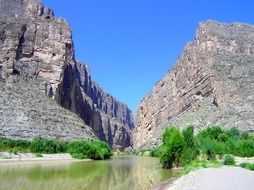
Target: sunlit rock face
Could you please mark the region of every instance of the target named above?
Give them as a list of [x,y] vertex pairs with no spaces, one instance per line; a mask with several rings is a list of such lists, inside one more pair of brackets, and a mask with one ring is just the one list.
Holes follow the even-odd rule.
[[211,21],[200,23],[194,41],[186,46],[182,54],[173,67],[168,72],[164,78],[155,85],[153,89],[141,102],[136,115],[136,127],[133,138],[135,148],[146,148],[160,145],[161,141],[160,138],[166,126],[170,124],[183,128],[190,124],[195,125],[195,130],[200,130],[210,124],[218,124],[226,128],[236,127],[245,131],[253,131],[254,127],[254,98],[253,94],[254,86],[254,26],[240,23],[226,24]]
[[41,91],[51,97],[55,96],[56,89],[61,80],[61,75],[67,58],[73,56],[73,52],[69,52],[68,49],[73,46],[72,40],[71,31],[66,21],[62,19],[54,18],[53,13],[50,9],[43,7],[39,0],[35,1],[29,0],[18,0],[15,1],[11,0],[0,1],[0,53],[0,67],[2,71],[1,77],[5,78],[14,72],[25,76],[28,78],[37,80],[38,84],[37,84]]
[[41,0],[0,0],[0,16],[4,18],[11,18],[9,17],[16,18],[29,17],[31,18],[39,16],[48,17],[48,18],[53,16],[53,11],[51,10],[47,7],[45,7],[41,4]]
[[0,3],[0,101],[0,136],[11,138],[31,139],[35,137],[39,136],[49,139],[66,140],[81,139],[88,140],[97,139],[91,128],[86,125],[78,116],[62,108],[50,98],[54,98],[57,87],[61,81],[63,68],[66,63],[67,57],[73,56],[72,53],[67,51],[68,47],[72,45],[71,31],[66,21],[59,19],[53,17],[53,13],[50,9],[43,7],[40,1],[32,0],[1,0]]
[[[119,102],[110,95],[106,93],[94,82],[92,82],[87,66],[76,62],[71,30],[66,21],[55,17],[53,11],[42,5],[40,0],[0,0],[0,80],[6,93],[6,84],[16,85],[20,84],[19,82],[13,83],[15,76],[20,76],[32,83],[41,94],[55,100],[62,106],[80,116],[83,121],[82,126],[89,125],[100,139],[105,140],[113,147],[117,149],[123,149],[132,145],[132,137],[131,132],[134,127],[134,123],[131,112],[126,105]],[[4,114],[0,116],[0,124],[6,126],[3,115],[7,113],[2,107],[0,110]],[[35,104],[34,104],[34,109],[43,109]],[[44,124],[38,116],[38,123]],[[5,95],[6,101],[8,101],[8,96]],[[63,124],[63,131],[65,128],[65,124]],[[20,86],[20,88],[25,88],[25,86]],[[27,92],[25,96],[30,96]],[[17,116],[13,116],[14,121]],[[2,133],[3,136],[8,133]],[[39,131],[37,135],[41,135]],[[17,132],[14,136],[18,136]]]

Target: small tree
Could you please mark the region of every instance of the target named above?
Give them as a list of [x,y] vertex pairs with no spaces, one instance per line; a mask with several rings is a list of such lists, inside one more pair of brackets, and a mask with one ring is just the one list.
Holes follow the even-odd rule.
[[182,131],[183,136],[185,143],[188,148],[190,148],[194,147],[194,127],[191,125],[189,126],[185,129]]
[[161,150],[161,155],[160,160],[163,165],[163,168],[171,168],[174,166],[178,167],[179,166],[181,162],[180,158],[181,158],[184,147],[184,139],[178,128],[172,127],[170,128],[166,128],[166,129],[163,135],[163,144]]

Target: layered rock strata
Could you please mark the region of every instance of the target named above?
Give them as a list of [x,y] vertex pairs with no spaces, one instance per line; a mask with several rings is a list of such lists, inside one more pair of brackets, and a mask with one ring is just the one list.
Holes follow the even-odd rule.
[[[72,128],[76,130],[75,134],[80,134],[76,137],[82,136],[82,130],[77,130],[77,125],[84,129],[85,124],[89,125],[100,139],[105,140],[114,148],[123,149],[132,145],[131,131],[134,127],[132,115],[127,106],[117,101],[110,95],[104,92],[96,83],[92,81],[86,66],[76,62],[71,30],[64,19],[55,18],[53,11],[42,5],[40,0],[0,0],[0,79],[3,90],[11,94],[11,91],[7,91],[6,84],[17,85],[21,83],[13,83],[12,77],[21,76],[24,84],[24,81],[30,81],[32,85],[44,95],[56,100],[60,105],[79,115],[85,123],[78,124]],[[45,116],[37,117],[38,122],[35,122],[29,115],[28,120],[32,120],[35,124],[20,122],[25,126],[30,126],[31,130],[31,136],[36,134],[45,136],[45,132],[40,130],[34,129],[38,123],[42,123],[42,117],[51,118],[50,114],[38,103],[38,107],[34,102],[34,108],[39,112],[44,109]],[[8,123],[5,122],[8,109],[13,110],[7,106],[0,108],[1,114],[0,120],[1,128],[8,131]],[[17,99],[16,103],[10,104],[14,109],[16,104],[24,98],[30,100],[29,96],[34,97],[32,91],[28,91],[31,93]],[[4,102],[8,101],[8,96],[2,94],[1,100]],[[66,122],[61,129],[65,135],[65,129],[68,122]],[[10,119],[17,120],[15,114],[10,114]],[[8,132],[3,132],[2,135],[10,136]],[[24,85],[19,87],[25,91],[26,86]],[[16,127],[13,122],[10,130]],[[18,136],[19,132],[15,132],[14,136]],[[62,112],[66,114],[74,115],[68,112]],[[23,133],[20,132],[20,136],[24,137]],[[62,131],[58,130],[59,136]],[[74,138],[76,135],[69,134]],[[20,113],[26,114],[26,111]],[[54,116],[58,117],[58,113]],[[52,130],[54,133],[54,126]]]
[[194,125],[196,130],[200,130],[205,127],[211,124],[218,124],[226,128],[236,127],[245,131],[253,131],[254,127],[254,98],[253,94],[254,86],[254,26],[240,23],[226,24],[211,21],[200,23],[196,36],[196,40],[188,44],[172,69],[170,69],[164,78],[155,85],[153,89],[141,102],[136,115],[136,128],[134,132],[134,148],[145,148],[159,145],[161,143],[160,138],[164,130],[167,125],[174,125],[183,128],[190,124]]
[[51,99],[55,96],[55,92],[60,82],[64,64],[67,56],[66,51],[67,47],[72,44],[71,33],[67,23],[62,19],[53,18],[53,13],[48,7],[43,7],[39,0],[0,0],[0,87],[1,91],[0,98],[0,137],[31,139],[37,136],[39,136],[49,139],[65,140],[80,139],[91,140],[97,138],[91,128],[86,125],[78,116],[62,108],[55,102]]

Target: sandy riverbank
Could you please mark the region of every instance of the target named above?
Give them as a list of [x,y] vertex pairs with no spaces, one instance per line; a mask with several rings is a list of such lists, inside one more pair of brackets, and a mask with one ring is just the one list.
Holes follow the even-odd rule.
[[[77,159],[73,159],[70,154],[65,153],[63,154],[42,154],[42,157],[37,157],[36,154],[30,153],[17,153],[17,154],[5,152],[0,152],[0,164],[7,163],[18,163],[18,162],[22,163],[29,162],[29,163],[34,162],[41,162],[66,161],[81,161]],[[87,160],[89,160],[88,158]]]
[[254,172],[238,167],[224,167],[226,166],[218,168],[206,168],[197,170],[179,178],[172,182],[169,182],[166,186],[164,183],[163,187],[158,188],[158,190],[214,190],[224,190],[228,189],[235,190],[253,190]]

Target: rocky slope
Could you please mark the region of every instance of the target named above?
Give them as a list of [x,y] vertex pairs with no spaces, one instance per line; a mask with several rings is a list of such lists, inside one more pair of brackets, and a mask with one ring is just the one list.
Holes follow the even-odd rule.
[[0,98],[0,137],[30,139],[40,135],[42,138],[64,140],[83,139],[88,140],[97,139],[91,128],[85,125],[81,119],[75,114],[61,107],[53,100],[48,98],[38,90],[38,88],[30,81],[18,76],[10,76],[7,82],[0,81],[0,92],[1,90]]
[[211,124],[219,124],[227,128],[236,127],[246,131],[253,131],[254,127],[254,98],[253,94],[254,86],[254,26],[236,23],[230,24],[225,24],[212,21],[200,23],[196,36],[195,41],[187,45],[184,51],[173,67],[162,80],[157,83],[151,92],[142,100],[136,116],[136,126],[133,139],[135,148],[143,148],[160,145],[160,137],[165,127],[170,124],[183,128],[190,124],[194,124],[197,131]]
[[[134,127],[131,113],[127,106],[117,101],[111,96],[104,92],[93,81],[92,83],[86,67],[76,62],[75,57],[71,30],[64,19],[55,18],[52,10],[42,5],[40,0],[0,0],[0,72],[1,88],[8,94],[12,95],[12,88],[8,91],[8,83],[16,89],[15,85],[19,85],[20,90],[26,91],[26,86],[24,81],[30,81],[34,88],[51,98],[56,100],[59,104],[77,114],[89,125],[93,128],[96,135],[102,139],[107,141],[115,148],[123,149],[131,145],[131,131]],[[0,108],[1,113],[0,118],[1,129],[10,130],[19,126],[14,123],[10,126],[6,121],[8,110],[12,110],[24,98],[32,101],[31,97],[35,98],[32,91],[19,98],[14,103]],[[45,134],[39,130],[35,134],[34,129],[38,123],[42,125],[44,121],[42,118],[50,118],[52,113],[43,112],[43,115],[36,118],[32,118],[26,114],[30,108],[24,107],[22,113],[28,116],[28,120],[32,120],[36,125],[30,125],[29,122],[21,124],[31,128],[31,136]],[[36,102],[31,103],[38,112],[44,110],[41,105]],[[8,101],[9,95],[1,94],[0,100],[4,102]],[[17,75],[22,76],[23,83],[15,83]],[[65,130],[64,126],[72,123],[71,118],[69,123],[62,123],[62,128],[58,131]],[[86,127],[82,122],[72,128],[73,131],[78,126]],[[17,116],[11,114],[10,120],[16,121]],[[74,115],[66,111],[62,113],[72,116],[76,119]],[[76,130],[75,134],[82,135],[80,130]],[[49,103],[45,100],[46,108]],[[24,92],[16,91],[22,95]],[[54,125],[54,122],[46,125]],[[54,108],[59,111],[62,109]],[[54,116],[58,117],[58,113]],[[19,133],[15,133],[16,137]],[[39,100],[43,97],[38,97]],[[39,120],[36,123],[35,119]],[[55,132],[52,127],[52,132]],[[24,134],[20,133],[21,137]]]

